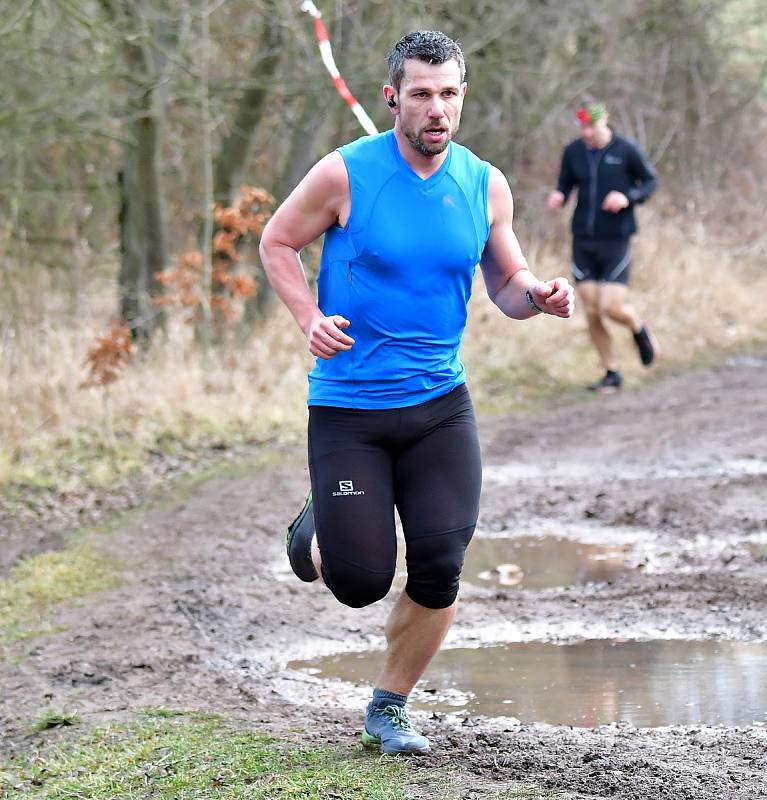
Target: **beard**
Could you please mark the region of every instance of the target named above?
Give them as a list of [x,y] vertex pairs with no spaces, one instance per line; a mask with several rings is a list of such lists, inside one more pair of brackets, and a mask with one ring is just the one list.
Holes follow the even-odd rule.
[[415,151],[425,156],[432,156],[437,155],[445,151],[452,137],[450,131],[443,142],[435,143],[428,143],[422,140],[419,134],[411,133],[406,132],[406,136],[409,142]]
[[455,126],[443,130],[446,134],[444,141],[434,143],[428,142],[420,137],[430,128],[426,127],[417,132],[404,126],[402,128],[404,134],[415,151],[422,155],[429,157],[440,154],[446,150],[455,133],[458,131],[458,119]]

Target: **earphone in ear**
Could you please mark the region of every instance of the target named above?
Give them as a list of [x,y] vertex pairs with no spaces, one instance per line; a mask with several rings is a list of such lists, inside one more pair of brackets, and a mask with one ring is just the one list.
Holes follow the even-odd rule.
[[396,98],[392,97],[387,100],[387,104],[390,108],[394,108],[397,104]]

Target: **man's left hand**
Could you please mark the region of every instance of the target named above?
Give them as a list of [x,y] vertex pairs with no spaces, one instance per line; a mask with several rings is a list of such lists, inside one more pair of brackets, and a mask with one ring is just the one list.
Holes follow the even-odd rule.
[[617,213],[625,208],[629,207],[629,201],[626,195],[621,192],[613,190],[608,193],[605,197],[601,207],[601,209],[610,213]]
[[529,288],[536,305],[545,313],[564,318],[572,317],[574,310],[575,301],[573,288],[566,278],[561,277],[548,281],[540,281]]

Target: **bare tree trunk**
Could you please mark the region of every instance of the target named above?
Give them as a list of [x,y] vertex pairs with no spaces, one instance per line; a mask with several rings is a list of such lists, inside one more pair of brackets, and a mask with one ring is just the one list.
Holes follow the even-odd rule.
[[212,289],[212,239],[214,227],[213,213],[214,189],[210,103],[210,87],[209,82],[210,60],[210,11],[206,0],[201,1],[201,14],[200,81],[202,142],[203,176],[203,202],[202,259],[203,263],[202,292],[202,326],[199,331],[206,356],[209,352],[212,340],[212,318],[210,301]]
[[114,21],[125,19],[137,33],[125,37],[122,43],[123,55],[130,74],[134,81],[136,94],[130,102],[129,143],[126,147],[123,178],[120,182],[121,200],[121,266],[119,274],[120,304],[121,315],[130,325],[135,338],[146,341],[150,339],[153,331],[164,323],[164,315],[152,305],[151,298],[163,289],[153,276],[167,266],[167,237],[165,204],[162,184],[161,155],[162,121],[166,110],[158,89],[158,74],[146,41],[147,32],[140,6],[131,0],[102,0],[102,6]]
[[228,205],[232,202],[237,193],[251,152],[253,139],[264,112],[267,94],[280,59],[283,34],[279,0],[272,0],[267,4],[260,43],[249,74],[249,86],[242,95],[228,135],[224,138],[214,167],[214,201]]
[[118,275],[120,302],[120,317],[131,325],[134,334],[138,339],[145,331],[136,324],[146,315],[146,309],[142,307],[146,293],[143,278],[145,274],[145,266],[141,244],[142,236],[138,211],[133,204],[137,194],[135,186],[135,169],[126,163],[126,170],[118,172],[118,184],[120,195],[120,213],[119,217],[120,237],[120,267]]
[[161,288],[154,275],[167,266],[167,237],[165,204],[162,187],[160,156],[160,135],[157,103],[153,103],[155,113],[148,114],[136,122],[138,173],[138,189],[143,221],[143,244],[145,269],[143,279],[145,311],[142,322],[149,335],[163,321],[151,305],[151,296],[160,292]]
[[[271,0],[267,4],[259,47],[254,57],[249,76],[249,87],[243,92],[228,134],[223,140],[214,164],[213,193],[214,202],[229,205],[233,202],[241,185],[251,152],[254,139],[265,110],[265,102],[280,60],[283,40],[283,24],[280,10],[281,0]],[[250,250],[254,253],[255,265],[254,276],[259,285],[259,290],[255,296],[246,301],[244,322],[247,326],[256,319],[264,315],[274,302],[273,291],[264,274],[254,248]],[[211,235],[216,233],[215,228],[208,235],[203,231],[201,249],[205,252],[210,249]]]

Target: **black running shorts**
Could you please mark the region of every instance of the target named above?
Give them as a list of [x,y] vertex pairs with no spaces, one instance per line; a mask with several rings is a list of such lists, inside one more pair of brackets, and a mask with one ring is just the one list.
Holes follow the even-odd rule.
[[603,240],[573,239],[573,250],[572,273],[576,282],[586,281],[609,282],[628,284],[629,280],[632,253],[629,239]]
[[317,538],[321,555],[324,581],[336,597],[347,606],[362,607],[385,597],[394,578],[397,545],[394,516],[395,505],[402,523],[406,545],[407,594],[414,602],[429,608],[446,608],[455,601],[466,546],[472,537],[478,514],[481,479],[481,464],[476,421],[467,387],[462,385],[443,396],[418,405],[398,409],[364,410],[311,405],[309,419],[309,460]]

